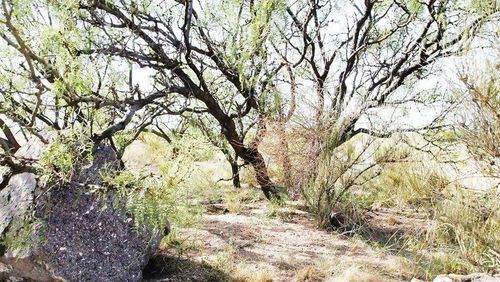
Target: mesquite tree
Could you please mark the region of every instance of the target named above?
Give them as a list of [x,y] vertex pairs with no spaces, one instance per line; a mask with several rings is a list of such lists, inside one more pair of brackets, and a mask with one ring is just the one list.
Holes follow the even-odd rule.
[[[287,49],[274,49],[284,58],[288,65],[304,69],[305,74],[302,78],[310,83],[315,94],[314,105],[311,111],[314,117],[310,127],[314,133],[310,141],[312,164],[305,168],[313,176],[317,173],[318,157],[323,152],[331,152],[357,135],[363,133],[378,137],[389,137],[392,133],[409,131],[420,132],[444,127],[444,113],[439,113],[426,125],[405,127],[397,123],[381,126],[371,125],[369,121],[379,119],[382,112],[388,109],[412,109],[433,104],[444,106],[444,101],[425,95],[432,91],[418,91],[411,88],[418,82],[439,71],[439,67],[435,63],[444,58],[461,55],[469,50],[480,33],[490,22],[498,23],[499,13],[494,1],[477,1],[429,0],[385,1],[371,0],[342,2],[314,0],[310,1],[297,1],[287,7],[286,11],[290,21],[289,28],[282,30]],[[298,185],[305,185],[300,180]]]
[[[15,1],[1,0],[0,31],[2,56],[7,58],[0,63],[0,84],[1,98],[0,125],[4,135],[0,140],[3,153],[2,163],[19,169],[25,160],[16,159],[13,153],[20,147],[13,130],[45,140],[42,129],[63,130],[77,127],[96,144],[107,142],[116,147],[114,136],[126,129],[136,132],[123,146],[142,132],[164,122],[170,116],[188,113],[192,116],[201,115],[216,125],[238,158],[253,166],[257,181],[267,198],[278,197],[277,192],[268,174],[266,164],[258,146],[269,118],[285,124],[291,117],[283,111],[273,111],[273,98],[292,97],[288,113],[305,105],[294,96],[299,90],[296,84],[313,85],[308,90],[317,96],[314,116],[316,125],[337,140],[332,142],[319,135],[311,144],[313,157],[327,144],[338,146],[361,132],[382,136],[390,134],[357,126],[359,120],[377,108],[390,104],[418,103],[420,98],[403,96],[397,91],[406,84],[426,76],[426,70],[439,59],[463,52],[470,41],[487,22],[498,17],[494,1],[473,1],[473,9],[453,0],[403,1],[383,1],[371,0],[342,2],[313,0],[291,1],[281,0],[239,1],[147,0]],[[245,141],[237,127],[241,123],[255,125],[255,138]],[[282,84],[292,85],[291,91],[277,91]]]
[[[89,30],[81,29],[73,18],[76,7],[69,6],[64,3],[54,3],[50,1],[12,1],[2,0],[0,12],[0,50],[2,57],[0,64],[0,125],[4,137],[0,136],[1,152],[0,164],[9,166],[13,172],[33,170],[38,160],[22,158],[15,154],[21,144],[32,138],[38,138],[44,143],[49,143],[50,132],[72,130],[77,132],[89,141],[98,144],[105,141],[114,147],[119,156],[123,152],[123,148],[141,132],[159,124],[158,118],[164,115],[178,115],[191,109],[183,108],[177,110],[167,107],[172,103],[164,99],[163,107],[152,106],[153,102],[165,96],[165,91],[150,91],[146,93],[134,85],[134,69],[107,59],[78,56],[77,51],[88,46],[87,38]],[[130,138],[119,141],[124,144],[115,144],[113,137],[128,125],[133,134]]]
[[227,7],[221,4],[219,8],[238,13],[232,21],[221,18],[221,14],[214,15],[191,2],[115,1],[78,1],[65,2],[43,1],[12,1],[2,0],[2,48],[9,56],[2,69],[2,113],[7,122],[2,121],[2,129],[6,138],[2,138],[3,163],[20,170],[19,160],[13,154],[19,145],[11,131],[13,127],[48,142],[40,132],[43,127],[58,130],[77,127],[84,131],[94,143],[109,142],[113,145],[113,136],[128,126],[134,126],[138,133],[153,125],[155,120],[164,115],[180,115],[184,113],[207,114],[219,125],[221,133],[227,140],[237,156],[255,168],[257,180],[268,199],[275,193],[262,156],[256,143],[244,144],[236,129],[235,121],[261,109],[259,99],[265,96],[270,85],[283,65],[266,53],[266,43],[273,22],[272,18],[279,1],[266,1],[251,6],[231,4]]
[[[226,3],[213,3],[212,9],[206,9],[202,4],[191,1],[144,1],[140,2],[128,1],[82,1],[79,5],[79,22],[84,27],[90,29],[98,28],[98,37],[92,41],[90,48],[79,50],[78,55],[93,57],[111,57],[127,62],[132,62],[153,73],[151,84],[154,89],[175,94],[175,98],[179,105],[196,108],[208,114],[220,126],[220,132],[227,140],[237,156],[254,167],[257,181],[267,198],[277,196],[273,185],[268,174],[265,162],[255,143],[244,144],[238,133],[235,121],[261,109],[260,99],[266,95],[273,86],[273,81],[284,65],[279,58],[275,58],[265,50],[272,40],[268,38],[275,22],[273,17],[280,8],[281,1],[260,1],[253,5]],[[218,9],[234,14],[230,17],[212,12]],[[159,107],[163,107],[163,103],[156,103]]]

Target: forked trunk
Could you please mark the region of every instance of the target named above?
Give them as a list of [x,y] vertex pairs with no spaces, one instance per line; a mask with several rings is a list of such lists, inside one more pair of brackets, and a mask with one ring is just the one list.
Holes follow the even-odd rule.
[[222,133],[233,149],[238,157],[242,159],[247,163],[251,164],[254,169],[257,182],[267,199],[280,199],[280,195],[270,179],[265,161],[263,157],[258,150],[258,146],[265,133],[265,123],[261,117],[258,127],[256,136],[252,142],[246,147],[241,140],[237,133],[235,125],[233,120],[226,116],[225,118],[220,121],[222,128]]
[[263,157],[257,148],[246,148],[243,144],[230,142],[238,157],[242,158],[245,162],[251,164],[254,169],[257,182],[264,194],[267,199],[280,199],[280,196],[269,176],[267,168],[265,161]]

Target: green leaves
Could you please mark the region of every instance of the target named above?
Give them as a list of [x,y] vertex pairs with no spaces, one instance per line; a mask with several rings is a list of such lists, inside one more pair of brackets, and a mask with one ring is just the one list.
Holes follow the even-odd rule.
[[496,0],[472,0],[471,2],[471,6],[472,10],[478,13],[479,15],[484,16],[490,15],[500,10],[500,1]]
[[41,173],[46,183],[52,184],[54,182],[68,182],[73,175],[77,166],[92,161],[92,156],[91,152],[93,144],[86,139],[82,134],[76,131],[60,136],[56,141],[52,142],[50,146],[43,154],[40,161]]
[[423,2],[419,0],[408,0],[408,6],[407,6],[410,12],[416,15],[418,15],[423,11],[424,7]]

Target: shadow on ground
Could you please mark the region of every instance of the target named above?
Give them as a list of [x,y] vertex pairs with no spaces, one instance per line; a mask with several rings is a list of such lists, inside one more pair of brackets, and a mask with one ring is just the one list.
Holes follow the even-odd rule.
[[207,264],[195,262],[188,259],[181,258],[164,253],[159,253],[152,257],[143,271],[143,277],[144,281],[153,281],[158,282],[162,281],[181,282],[189,282],[193,281],[200,282],[208,282],[231,281],[230,276],[223,272]]

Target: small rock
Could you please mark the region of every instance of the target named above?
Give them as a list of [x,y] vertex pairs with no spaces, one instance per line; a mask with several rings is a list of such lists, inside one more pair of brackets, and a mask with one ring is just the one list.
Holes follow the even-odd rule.
[[473,274],[466,275],[450,274],[445,274],[439,275],[432,281],[435,282],[500,282],[500,275],[491,275],[484,273],[471,273]]
[[[21,173],[11,177],[6,187],[0,191],[0,235],[4,235],[4,233],[8,231],[6,230],[16,220],[21,221],[32,204],[34,190],[35,190],[37,182],[34,174],[30,173]],[[12,231],[16,230],[9,230]]]
[[36,160],[40,159],[47,145],[42,142],[39,138],[33,138],[29,140],[28,139],[27,143],[17,150],[14,155],[18,158],[30,159],[31,160]]

